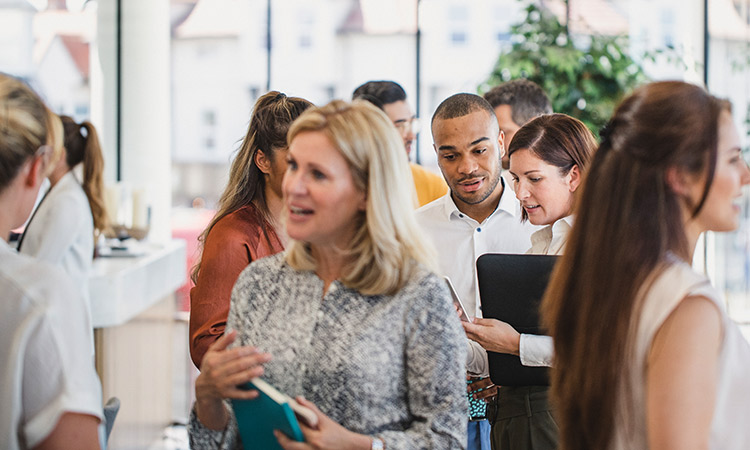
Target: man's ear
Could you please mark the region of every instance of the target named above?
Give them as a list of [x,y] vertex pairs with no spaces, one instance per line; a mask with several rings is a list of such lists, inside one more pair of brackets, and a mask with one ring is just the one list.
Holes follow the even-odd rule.
[[253,157],[256,165],[260,170],[263,173],[267,175],[271,173],[271,167],[272,165],[269,159],[261,149],[257,149]]
[[506,148],[504,140],[505,138],[504,132],[501,130],[499,133],[498,138],[499,158],[501,159],[505,156],[506,152]]
[[568,173],[568,181],[569,189],[571,193],[576,191],[580,185],[582,180],[581,174],[579,168],[578,164],[575,164]]

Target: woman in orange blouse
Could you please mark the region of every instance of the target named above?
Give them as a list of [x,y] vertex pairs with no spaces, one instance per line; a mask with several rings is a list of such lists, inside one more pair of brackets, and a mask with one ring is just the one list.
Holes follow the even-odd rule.
[[217,214],[198,239],[203,246],[201,259],[191,274],[196,286],[191,290],[190,349],[193,362],[199,369],[204,354],[210,345],[224,333],[229,308],[232,289],[241,271],[252,261],[280,252],[284,248],[285,236],[279,221],[282,206],[281,195],[281,181],[286,170],[287,132],[292,122],[312,104],[306,100],[272,91],[258,98],[245,137],[231,168],[230,179],[221,197]]

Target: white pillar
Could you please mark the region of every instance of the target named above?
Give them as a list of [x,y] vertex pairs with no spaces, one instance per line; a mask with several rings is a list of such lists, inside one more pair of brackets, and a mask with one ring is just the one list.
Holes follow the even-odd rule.
[[[151,208],[151,230],[148,237],[152,241],[165,241],[171,237],[169,215],[171,204],[170,97],[170,21],[168,0],[120,0],[120,39],[119,94],[120,134],[119,139],[121,156],[120,167],[121,180],[129,184],[134,191],[145,190],[146,200]],[[117,68],[117,0],[99,0],[98,5],[98,57],[101,67],[101,82],[92,78],[92,114],[101,126],[102,139],[105,150],[106,182],[111,185],[116,179],[117,117],[118,77]]]

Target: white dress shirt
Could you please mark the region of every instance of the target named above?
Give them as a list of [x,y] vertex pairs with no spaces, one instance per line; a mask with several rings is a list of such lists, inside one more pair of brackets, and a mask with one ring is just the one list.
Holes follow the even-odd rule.
[[[561,255],[567,240],[567,236],[572,227],[573,221],[573,214],[559,220],[535,232],[531,237],[532,246],[527,253],[532,254]],[[551,367],[554,355],[554,344],[552,338],[548,336],[527,334],[520,334],[519,351],[521,363],[526,366],[542,366]]]
[[[440,274],[450,278],[468,314],[474,317],[482,317],[476,271],[476,259],[484,253],[508,253],[523,254],[530,247],[530,235],[539,228],[521,220],[520,205],[511,189],[503,182],[505,187],[496,210],[480,224],[459,210],[453,200],[450,193],[424,206],[416,211],[417,220],[424,231],[432,241],[438,252],[438,263]],[[488,375],[487,353],[475,342],[469,340],[469,355],[467,361],[467,370],[478,375]]]
[[94,233],[92,213],[85,192],[75,177],[73,171],[69,171],[48,192],[27,226],[19,252],[48,262],[61,268],[73,281],[85,303],[88,311],[90,311],[88,284],[89,273],[93,262],[94,246]]

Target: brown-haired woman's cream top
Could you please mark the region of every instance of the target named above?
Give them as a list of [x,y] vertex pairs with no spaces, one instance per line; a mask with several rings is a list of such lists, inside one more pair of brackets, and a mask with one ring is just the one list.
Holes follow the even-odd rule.
[[738,327],[727,315],[720,295],[705,276],[697,273],[687,264],[672,258],[663,268],[645,294],[640,315],[637,319],[637,329],[629,340],[629,347],[633,353],[632,360],[625,364],[627,372],[624,382],[630,383],[631,395],[624,395],[625,385],[621,386],[616,411],[612,450],[648,449],[646,413],[646,364],[649,351],[655,335],[680,302],[689,296],[704,296],[715,303],[722,316],[723,337],[717,362],[718,368],[715,405],[705,405],[715,410],[709,440],[709,448],[716,450],[745,450],[750,448],[750,379],[750,345],[742,335]]

